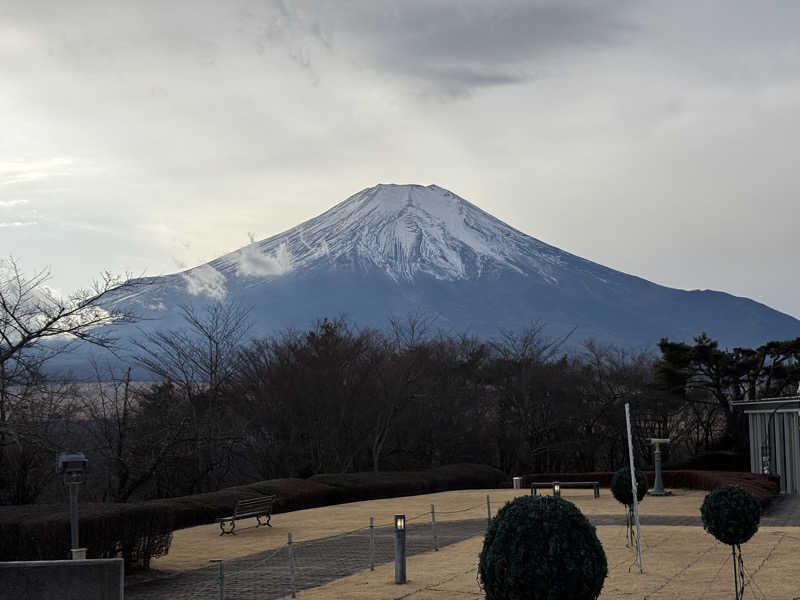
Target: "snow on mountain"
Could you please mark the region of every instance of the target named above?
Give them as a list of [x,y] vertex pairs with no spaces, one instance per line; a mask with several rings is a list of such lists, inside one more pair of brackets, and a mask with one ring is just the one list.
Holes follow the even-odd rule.
[[[357,193],[324,213],[283,233],[245,247],[211,262],[210,266],[222,273],[242,277],[277,277],[292,271],[326,266],[381,269],[395,281],[410,280],[422,274],[441,280],[472,279],[497,269],[505,269],[522,274],[533,271],[546,280],[555,281],[554,268],[561,264],[566,254],[518,231],[448,190],[435,186],[381,184]],[[204,291],[210,286],[192,284],[195,277],[205,283],[210,273],[186,273],[187,285]]]
[[434,185],[378,185],[355,194],[322,214],[280,234],[248,245],[201,266],[168,276],[148,278],[145,285],[117,301],[130,303],[146,320],[122,333],[122,337],[139,335],[138,330],[173,329],[182,326],[178,306],[214,302],[234,302],[252,309],[253,335],[266,335],[281,329],[308,327],[318,318],[344,316],[363,326],[386,327],[389,318],[424,312],[437,318],[436,325],[448,331],[492,337],[501,329],[518,329],[538,320],[547,323],[551,336],[572,332],[576,345],[589,338],[621,344],[653,347],[661,337],[689,341],[703,330],[724,345],[756,345],[772,339],[800,337],[800,321],[761,304],[721,292],[672,289],[596,264],[544,243],[509,226],[454,193]]

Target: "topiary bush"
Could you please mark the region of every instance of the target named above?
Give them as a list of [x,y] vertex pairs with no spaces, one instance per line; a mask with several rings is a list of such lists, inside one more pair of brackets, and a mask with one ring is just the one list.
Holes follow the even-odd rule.
[[706,496],[701,508],[701,514],[704,528],[718,540],[729,545],[739,545],[748,541],[758,530],[761,512],[759,504],[755,498],[743,489],[735,486],[726,486],[713,491]]
[[[614,497],[621,503],[630,507],[633,503],[632,485],[630,473],[630,468],[624,467],[615,472],[611,480],[611,490]],[[635,473],[637,485],[637,499],[640,503],[647,494],[648,486],[648,481],[644,473],[635,468]]]
[[741,549],[741,544],[745,543],[757,532],[760,520],[760,506],[757,500],[744,489],[734,486],[726,486],[712,491],[705,498],[700,510],[705,529],[720,541],[731,546],[732,551],[734,587],[736,600],[743,598],[745,586],[745,572]]
[[600,595],[607,573],[607,562],[605,553],[593,526],[573,503],[549,496],[521,496],[504,506],[490,524],[480,556],[478,572],[487,600],[594,600]]

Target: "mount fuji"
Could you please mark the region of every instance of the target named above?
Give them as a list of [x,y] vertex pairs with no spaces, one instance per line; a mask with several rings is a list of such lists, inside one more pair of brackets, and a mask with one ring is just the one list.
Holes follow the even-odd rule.
[[420,313],[435,317],[435,328],[493,338],[502,330],[518,329],[539,321],[553,337],[575,330],[571,338],[576,344],[587,338],[629,346],[653,346],[661,337],[689,341],[703,330],[726,346],[754,346],[773,339],[800,337],[800,321],[757,302],[718,291],[672,289],[602,266],[551,246],[517,230],[446,189],[433,185],[379,185],[360,191],[324,213],[285,232],[251,244],[198,267],[170,275],[141,279],[146,284],[116,300],[146,317],[135,327],[120,325],[122,338],[141,330],[180,328],[179,306],[189,304],[197,306],[213,302],[236,302],[251,309],[252,335],[265,335],[282,329],[310,327],[317,318],[343,316],[360,325],[387,328],[390,318]]

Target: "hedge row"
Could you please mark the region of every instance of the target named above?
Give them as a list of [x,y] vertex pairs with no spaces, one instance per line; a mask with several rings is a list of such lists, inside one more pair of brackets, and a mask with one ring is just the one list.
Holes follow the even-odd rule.
[[[499,470],[481,465],[460,464],[418,472],[388,472],[321,475],[308,479],[276,479],[223,489],[215,492],[130,504],[80,504],[80,545],[87,548],[88,558],[106,558],[121,555],[125,560],[127,569],[148,568],[151,558],[166,554],[169,548],[173,530],[213,522],[216,518],[231,515],[238,500],[273,494],[279,497],[274,512],[278,513],[361,500],[419,494],[453,489],[494,488],[508,477]],[[0,560],[35,560],[68,558],[70,545],[69,518],[65,505],[31,505],[14,507],[0,507]]]
[[368,472],[341,474],[324,474],[311,477],[312,481],[325,484],[339,490],[343,502],[405,496],[450,490],[495,488],[509,479],[502,471],[489,466],[470,464],[456,464],[415,472]]
[[285,512],[334,504],[342,502],[341,494],[336,489],[318,482],[301,479],[277,479],[257,482],[251,484],[227,488],[214,492],[149,501],[148,504],[169,510],[173,514],[175,530],[214,522],[216,518],[231,515],[237,501],[268,495],[277,495],[277,503],[273,508],[274,513]]
[[[80,505],[80,518],[79,541],[81,546],[87,548],[87,558],[106,558],[122,556],[126,564],[126,569],[149,568],[151,558],[166,554],[171,543],[174,520],[170,510],[145,503],[125,504],[97,503],[85,503]],[[65,505],[0,506],[0,560],[41,560],[66,559],[70,557],[70,524],[68,511]]]
[[[666,488],[684,489],[713,490],[717,488],[732,485],[743,488],[756,498],[764,509],[780,494],[780,486],[778,477],[745,472],[672,470],[667,470],[662,473],[663,483]],[[609,486],[614,472],[588,472],[586,473],[551,473],[529,474],[523,476],[523,487],[528,487],[533,481],[598,481],[601,486]],[[648,478],[649,485],[653,486],[654,478],[654,472],[649,470],[646,474]]]
[[488,466],[471,464],[457,464],[416,472],[371,472],[317,475],[307,479],[280,479],[263,481],[202,494],[151,501],[150,504],[169,508],[174,514],[176,529],[214,522],[216,518],[232,514],[236,501],[271,494],[277,495],[277,503],[273,512],[278,513],[355,501],[429,493],[446,490],[496,487],[508,478],[503,472]]

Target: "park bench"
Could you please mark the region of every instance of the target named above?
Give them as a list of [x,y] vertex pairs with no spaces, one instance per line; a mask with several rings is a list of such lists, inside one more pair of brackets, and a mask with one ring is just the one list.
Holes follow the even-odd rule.
[[[594,493],[594,498],[599,498],[599,482],[595,481],[588,481],[584,482],[559,482],[560,488],[585,489],[593,489]],[[555,482],[535,482],[531,484],[531,495],[536,495],[538,489],[553,489]]]
[[[257,527],[264,525],[271,527],[271,512],[277,497],[274,495],[269,495],[256,498],[237,501],[234,508],[233,515],[226,517],[216,519],[219,524],[221,531],[220,535],[229,534],[235,535],[235,521],[241,519],[255,517],[258,523]],[[267,519],[263,523],[262,518]]]

